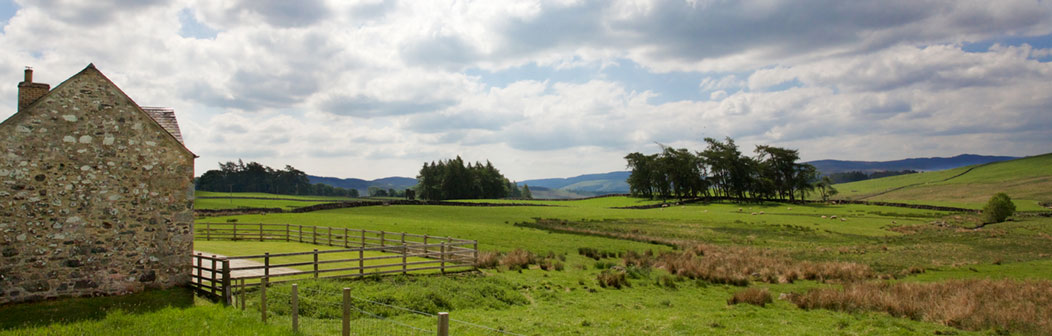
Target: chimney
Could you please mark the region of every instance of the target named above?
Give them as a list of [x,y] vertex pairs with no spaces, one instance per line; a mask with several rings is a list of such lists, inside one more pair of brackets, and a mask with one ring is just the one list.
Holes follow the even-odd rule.
[[24,81],[18,84],[19,91],[18,104],[18,111],[20,111],[48,93],[50,89],[50,85],[42,83],[32,83],[32,76],[33,72],[32,68],[27,66],[25,70]]

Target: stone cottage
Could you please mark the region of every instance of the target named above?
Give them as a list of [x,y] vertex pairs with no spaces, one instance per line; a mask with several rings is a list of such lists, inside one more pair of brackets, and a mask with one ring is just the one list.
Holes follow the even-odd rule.
[[137,292],[147,288],[166,288],[188,283],[191,265],[193,213],[193,171],[195,155],[185,147],[172,109],[140,107],[93,65],[88,66],[50,91],[48,84],[32,83],[32,69],[26,69],[24,82],[19,83],[18,111],[0,124],[0,304],[41,300],[55,297],[113,295]]

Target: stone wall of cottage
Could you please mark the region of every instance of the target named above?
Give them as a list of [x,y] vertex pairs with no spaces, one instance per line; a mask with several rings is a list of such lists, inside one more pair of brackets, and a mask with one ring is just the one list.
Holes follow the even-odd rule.
[[188,283],[190,271],[189,256],[192,252],[193,156],[92,66],[57,87],[48,95],[0,124],[0,247],[0,304],[41,300],[56,297],[126,294],[149,288],[165,288]]

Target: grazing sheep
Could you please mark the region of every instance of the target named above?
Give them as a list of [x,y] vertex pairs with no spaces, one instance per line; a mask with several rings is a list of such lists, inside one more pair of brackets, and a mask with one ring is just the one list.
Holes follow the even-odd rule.
[[756,212],[752,212],[751,215],[757,215],[757,213]]
[[823,219],[826,219],[828,217],[824,215],[820,217]]
[[847,220],[844,218],[840,218],[841,223],[842,222],[845,222]]
[[791,207],[787,207],[787,210],[792,210],[792,208]]
[[764,214],[764,211],[759,211],[759,214]]
[[836,219],[837,217],[836,215],[832,215],[831,217],[830,215],[830,219]]
[[738,212],[742,212],[743,210],[744,209],[740,208],[739,207]]

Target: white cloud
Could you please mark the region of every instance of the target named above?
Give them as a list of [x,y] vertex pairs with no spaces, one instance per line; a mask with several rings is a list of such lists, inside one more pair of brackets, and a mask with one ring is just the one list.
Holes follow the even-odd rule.
[[[1046,151],[1052,140],[1052,69],[1047,46],[996,44],[983,52],[963,52],[963,44],[1011,37],[1052,35],[1052,4],[1038,1],[883,1],[879,2],[803,1],[549,1],[511,2],[309,1],[305,2],[177,0],[94,2],[53,0],[18,2],[22,9],[7,22],[0,37],[0,74],[11,85],[0,85],[0,119],[13,113],[22,66],[34,65],[36,80],[56,85],[92,61],[140,104],[175,106],[189,146],[199,156],[198,173],[214,168],[215,162],[245,158],[274,166],[293,165],[312,173],[346,177],[414,176],[421,162],[461,155],[470,160],[490,160],[514,179],[549,177],[623,169],[625,152],[656,150],[655,142],[687,147],[705,137],[735,136],[741,145],[767,143],[800,148],[805,158],[883,159],[964,153],[1023,155]],[[503,70],[532,68],[548,73],[576,73],[575,78],[494,78]],[[602,70],[626,60],[643,68],[624,77],[608,76]],[[665,103],[655,98],[684,81],[688,97]],[[207,28],[206,34],[186,34],[185,21]],[[688,78],[676,84],[663,83],[659,74]],[[494,75],[467,75],[470,68]]]

